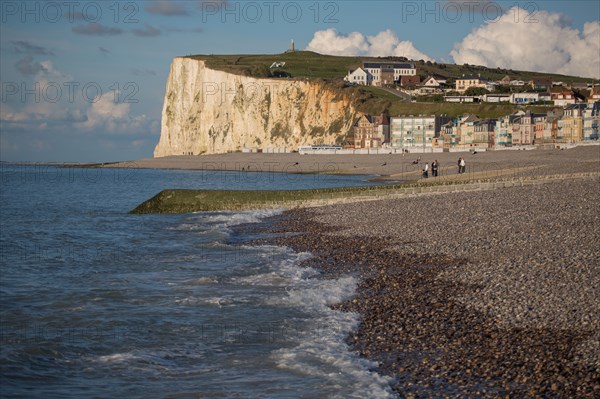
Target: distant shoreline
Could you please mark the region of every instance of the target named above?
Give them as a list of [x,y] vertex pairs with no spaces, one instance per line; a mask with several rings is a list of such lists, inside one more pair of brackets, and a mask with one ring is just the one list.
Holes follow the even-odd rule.
[[[363,155],[321,155],[290,153],[281,154],[249,153],[236,153],[195,156],[176,156],[160,158],[150,158],[125,162],[117,162],[89,167],[191,170],[206,171],[258,172],[274,173],[362,175],[375,176],[377,180],[405,181],[419,179],[424,165],[437,160],[440,166],[440,177],[457,175],[457,161],[460,156],[465,159],[467,166],[467,175],[475,173],[488,174],[493,171],[512,169],[520,173],[535,166],[542,169],[540,173],[544,173],[545,166],[551,165],[563,159],[600,159],[600,146],[579,146],[568,150],[546,149],[539,149],[527,151],[491,151],[476,153],[442,153]],[[414,164],[418,158],[420,163]]]
[[[372,180],[384,182],[411,181],[421,179],[423,165],[438,160],[440,175],[437,180],[456,178],[475,178],[488,177],[491,172],[496,176],[500,173],[522,174],[529,173],[534,169],[539,169],[537,173],[546,173],[547,168],[562,160],[573,159],[576,163],[581,159],[586,159],[590,162],[600,158],[600,145],[584,145],[565,150],[551,149],[538,149],[526,151],[488,151],[475,154],[469,153],[420,153],[369,155],[337,155],[285,153],[281,154],[255,153],[235,153],[193,156],[174,156],[159,158],[150,158],[128,161],[83,163],[65,162],[1,162],[0,165],[60,167],[71,168],[113,168],[181,170],[227,172],[246,172],[372,176]],[[457,162],[459,157],[465,158],[467,166],[465,175],[458,177]],[[434,178],[430,173],[429,180]],[[418,158],[420,163],[415,164]]]

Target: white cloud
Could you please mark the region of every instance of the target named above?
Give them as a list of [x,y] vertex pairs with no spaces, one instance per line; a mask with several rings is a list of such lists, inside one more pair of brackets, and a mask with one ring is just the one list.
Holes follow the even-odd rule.
[[145,114],[132,116],[129,103],[118,103],[114,102],[113,96],[106,95],[99,98],[96,102],[92,103],[90,107],[87,111],[87,118],[84,122],[76,123],[76,127],[82,128],[88,130],[99,130],[111,133],[118,133],[127,134],[143,132],[148,134],[151,129],[152,123]]
[[[122,97],[113,91],[105,91],[94,103],[84,97],[81,83],[76,81],[70,76],[55,68],[51,61],[40,61],[40,67],[34,77],[35,81],[26,86],[33,92],[22,99],[20,94],[1,93],[7,100],[0,109],[0,125],[4,128],[15,131],[44,132],[51,134],[55,132],[72,132],[74,128],[95,134],[109,134],[114,133],[128,135],[140,135],[154,134],[159,131],[158,121],[147,117],[145,114],[135,115],[131,109],[131,104],[122,102],[118,103],[113,100]],[[68,89],[67,83],[74,83],[78,85],[73,89]],[[4,84],[0,90],[5,90]]]
[[305,50],[317,52],[322,54],[354,56],[402,56],[410,59],[419,60],[433,60],[429,56],[416,49],[411,41],[401,41],[394,31],[388,30],[383,31],[373,36],[366,36],[359,32],[353,32],[346,35],[339,33],[335,29],[331,28],[326,30],[317,31]]
[[562,14],[544,11],[539,11],[530,17],[535,21],[526,22],[527,11],[516,7],[509,10],[496,21],[488,21],[482,26],[475,29],[458,44],[450,54],[458,65],[466,63],[486,66],[555,73],[588,77],[600,78],[600,21],[588,22],[581,31],[572,27]]

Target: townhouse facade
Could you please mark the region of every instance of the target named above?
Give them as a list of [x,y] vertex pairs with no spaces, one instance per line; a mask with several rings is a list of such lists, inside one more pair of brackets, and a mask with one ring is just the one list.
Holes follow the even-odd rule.
[[445,115],[420,115],[418,116],[402,116],[390,118],[390,145],[395,148],[405,149],[404,150],[433,148],[434,143],[434,138],[439,137],[443,125],[451,121],[451,118]]
[[546,114],[539,114],[533,113],[529,111],[519,111],[514,115],[518,116],[513,120],[511,132],[512,136],[512,145],[534,145],[536,124],[540,124],[540,118],[544,118]]
[[353,129],[354,133],[354,148],[378,148],[383,146],[383,144],[389,141],[389,132],[390,124],[389,117],[384,114],[379,116],[365,115],[361,116],[355,124]]
[[563,117],[564,111],[562,108],[558,108],[551,110],[547,113],[543,131],[542,136],[536,143],[540,144],[551,143],[556,143],[558,135],[558,121]]
[[428,151],[434,148],[481,148],[490,149],[501,147],[553,144],[572,144],[600,139],[600,100],[593,103],[581,103],[550,109],[546,114],[520,110],[512,114],[503,116],[497,119],[481,119],[471,114],[466,114],[453,119],[445,115],[415,115],[390,117],[384,114],[378,116],[362,115],[354,125],[353,148],[372,148],[389,147],[410,152]]
[[512,126],[517,117],[516,115],[512,114],[500,117],[497,121],[495,129],[495,144],[498,146],[512,146]]
[[473,137],[472,141],[471,146],[475,146],[483,148],[493,148],[495,145],[495,133],[496,119],[483,119],[485,120],[480,120],[474,124]]
[[572,104],[564,109],[564,115],[558,122],[558,126],[557,141],[564,143],[576,143],[583,140],[583,114],[585,110],[585,104]]

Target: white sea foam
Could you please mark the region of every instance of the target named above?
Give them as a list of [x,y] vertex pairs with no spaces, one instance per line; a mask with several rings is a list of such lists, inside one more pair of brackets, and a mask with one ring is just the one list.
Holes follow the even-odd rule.
[[261,219],[281,214],[283,211],[279,209],[266,209],[264,210],[259,210],[239,212],[230,212],[208,213],[194,213],[195,217],[199,215],[202,220],[213,223],[221,223],[230,226],[247,223],[255,223],[260,221]]
[[289,289],[286,297],[281,299],[283,304],[297,306],[316,315],[307,326],[297,326],[292,337],[297,345],[273,351],[272,356],[278,367],[302,374],[325,378],[327,386],[339,388],[339,394],[333,397],[346,398],[386,398],[395,397],[390,386],[391,378],[381,376],[369,370],[377,365],[350,351],[344,340],[349,332],[358,327],[359,314],[334,310],[329,306],[350,298],[356,290],[356,279],[352,277],[344,277],[336,280],[319,280],[311,279]]
[[209,213],[205,212],[195,213],[191,216],[186,218],[185,222],[173,227],[166,228],[169,230],[190,231],[194,231],[196,235],[205,236],[205,235],[220,234],[226,236],[231,232],[230,228],[237,225],[248,223],[258,223],[262,219],[280,214],[283,210],[255,210],[257,211],[233,212],[229,212]]
[[258,249],[257,257],[267,260],[266,263],[272,266],[270,270],[264,273],[260,273],[247,276],[236,277],[232,280],[239,284],[259,286],[289,286],[292,284],[297,284],[318,273],[314,269],[298,267],[298,263],[313,256],[308,253],[294,253],[289,249],[284,247],[270,246],[261,246],[259,247],[243,247],[247,249]]
[[209,297],[193,296],[190,296],[182,298],[176,299],[173,301],[177,304],[186,306],[194,306],[198,305],[223,307],[226,306],[230,306],[235,304],[247,302],[247,299],[241,298],[234,298],[226,296]]
[[123,362],[130,361],[136,358],[136,356],[132,353],[116,353],[116,354],[101,356],[97,357],[97,361],[104,363],[119,363]]

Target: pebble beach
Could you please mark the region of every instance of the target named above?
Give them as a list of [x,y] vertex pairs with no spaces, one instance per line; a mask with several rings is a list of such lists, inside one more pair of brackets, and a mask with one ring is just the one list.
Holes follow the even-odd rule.
[[[549,184],[378,200],[289,210],[274,219],[268,230],[275,233],[299,233],[275,235],[269,242],[314,254],[304,264],[321,271],[323,279],[349,275],[357,277],[359,284],[356,295],[335,308],[360,313],[360,327],[348,336],[347,343],[362,356],[377,362],[379,372],[394,377],[393,386],[400,397],[518,397],[594,398],[600,396],[600,219],[598,195],[600,184],[597,176],[559,180]],[[596,147],[554,153],[530,151],[529,159],[545,167],[536,169],[538,174],[598,172],[600,158]]]

